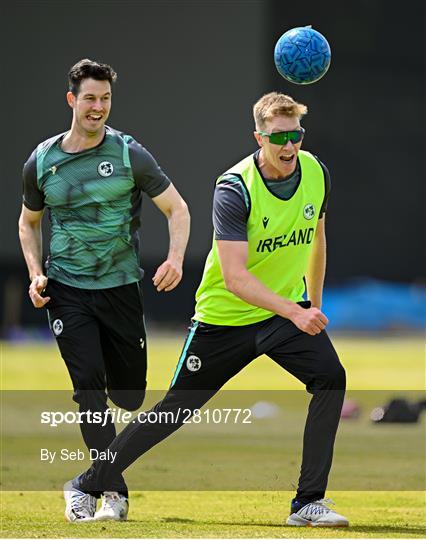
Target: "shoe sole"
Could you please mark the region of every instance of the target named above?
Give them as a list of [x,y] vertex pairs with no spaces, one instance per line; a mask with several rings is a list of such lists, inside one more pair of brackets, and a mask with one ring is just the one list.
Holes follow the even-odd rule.
[[92,518],[84,518],[73,520],[71,520],[68,516],[66,510],[64,514],[65,520],[69,523],[76,524],[86,522],[92,522],[95,520]]
[[323,523],[309,522],[307,521],[305,522],[287,519],[286,523],[288,526],[305,527],[313,527],[311,528],[317,527],[326,528],[324,527],[333,528],[341,528],[348,527],[350,523]]

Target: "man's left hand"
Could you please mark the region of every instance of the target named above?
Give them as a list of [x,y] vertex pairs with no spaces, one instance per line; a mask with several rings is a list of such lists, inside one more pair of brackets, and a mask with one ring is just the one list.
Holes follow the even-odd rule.
[[160,265],[152,279],[153,283],[157,290],[159,292],[163,291],[167,292],[172,290],[178,285],[182,278],[183,271],[182,270],[182,265],[169,259]]

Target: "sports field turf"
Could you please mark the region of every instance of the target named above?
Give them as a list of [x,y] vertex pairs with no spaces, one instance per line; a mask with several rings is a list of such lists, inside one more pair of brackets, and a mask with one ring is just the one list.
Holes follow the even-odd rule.
[[[353,537],[426,537],[424,481],[425,477],[424,434],[425,421],[411,426],[372,426],[366,417],[342,424],[337,443],[333,474],[335,489],[326,494],[337,502],[336,510],[350,518],[351,528],[344,530],[291,528],[282,526],[293,491],[263,490],[231,490],[238,479],[238,463],[229,459],[234,471],[216,468],[214,481],[197,468],[200,464],[194,463],[187,489],[182,489],[186,467],[177,467],[179,461],[198,445],[208,443],[208,459],[224,457],[234,448],[243,469],[247,463],[255,483],[268,475],[281,461],[283,478],[297,470],[299,456],[294,454],[300,446],[300,417],[294,416],[295,420],[286,424],[284,453],[273,444],[281,424],[267,423],[269,460],[262,443],[262,431],[239,431],[240,426],[227,432],[216,427],[217,434],[209,432],[205,426],[188,426],[129,468],[130,487],[144,488],[136,480],[142,475],[145,490],[131,492],[130,522],[70,525],[64,521],[62,493],[55,491],[2,491],[1,537],[239,537],[330,538]],[[385,396],[399,395],[414,396],[413,390],[425,391],[424,340],[419,338],[355,339],[336,337],[334,343],[347,370],[349,390],[370,390],[351,394],[370,406]],[[54,344],[18,346],[3,343],[1,360],[2,390],[51,390],[71,388],[66,370]],[[19,443],[21,410],[15,404],[21,394],[14,392],[5,407],[12,417],[2,421],[7,432],[2,442],[2,485],[10,489],[11,480],[24,487],[38,481],[41,473],[36,467],[25,465],[31,462],[30,454],[44,442],[36,427],[31,437],[25,436],[25,444]],[[227,385],[226,390],[302,390],[301,385],[267,358],[260,358]],[[173,374],[184,336],[168,338],[159,335],[150,339],[149,389],[156,390],[167,388]],[[46,466],[43,480],[60,483],[68,479],[66,466],[52,471]],[[82,469],[81,463],[67,464],[73,473]],[[78,426],[70,426],[72,435],[77,442]],[[14,454],[3,458],[12,447]],[[147,491],[152,490],[167,487],[168,491]],[[173,490],[173,482],[179,487],[180,491]],[[401,461],[401,450],[407,458]],[[217,485],[225,487],[219,491]]]

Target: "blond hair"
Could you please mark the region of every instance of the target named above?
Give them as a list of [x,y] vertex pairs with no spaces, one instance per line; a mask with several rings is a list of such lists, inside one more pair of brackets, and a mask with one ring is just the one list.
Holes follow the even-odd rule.
[[264,130],[266,126],[265,123],[273,118],[277,116],[298,117],[299,119],[309,111],[306,106],[297,102],[290,96],[276,92],[271,92],[261,97],[254,105],[253,110],[254,119],[257,130]]

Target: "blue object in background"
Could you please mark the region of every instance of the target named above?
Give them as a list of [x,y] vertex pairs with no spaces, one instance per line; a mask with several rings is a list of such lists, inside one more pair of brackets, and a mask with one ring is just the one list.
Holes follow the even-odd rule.
[[360,330],[364,331],[399,330],[426,330],[426,287],[412,284],[400,284],[371,280],[364,280],[343,286],[325,288],[322,309],[330,321],[328,327],[332,330]]

